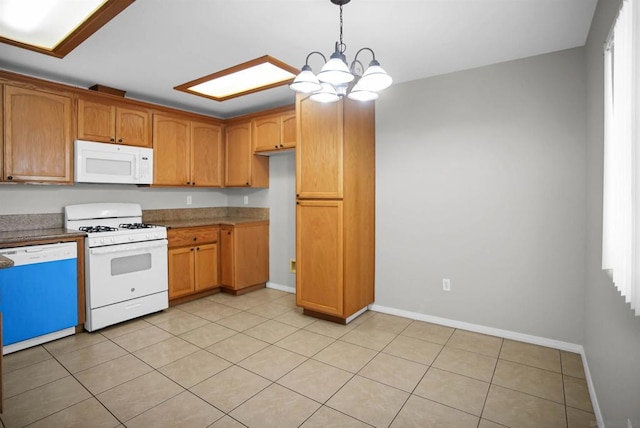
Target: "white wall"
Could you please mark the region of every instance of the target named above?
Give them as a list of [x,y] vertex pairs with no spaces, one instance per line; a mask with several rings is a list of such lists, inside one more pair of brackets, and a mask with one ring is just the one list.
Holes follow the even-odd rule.
[[[574,343],[582,342],[584,272],[586,93],[583,49],[574,49],[392,86],[382,94],[376,105],[377,154],[376,265],[376,304],[384,306]],[[442,278],[451,278],[451,292],[442,292]]]
[[[0,215],[13,214],[62,213],[64,206],[72,204],[100,202],[131,202],[140,203],[143,209],[180,208],[192,208],[226,206],[227,202],[226,190],[214,189],[184,189],[137,187],[133,185],[85,184],[76,184],[71,186],[10,184],[12,185],[0,185]],[[192,205],[187,206],[186,201],[187,194],[192,196]]]
[[627,419],[631,420],[634,427],[640,427],[640,317],[636,317],[601,269],[601,251],[603,152],[603,44],[619,8],[620,0],[599,0],[587,44],[588,96],[588,135],[587,158],[587,256],[585,300],[585,339],[584,343],[587,359],[605,424],[607,428],[627,427]]

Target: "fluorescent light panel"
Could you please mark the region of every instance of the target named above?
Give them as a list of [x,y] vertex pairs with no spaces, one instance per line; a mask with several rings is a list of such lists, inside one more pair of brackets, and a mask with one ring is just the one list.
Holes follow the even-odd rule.
[[0,0],[0,42],[62,58],[129,5],[136,0]]
[[298,70],[278,60],[267,55],[181,85],[174,88],[178,90],[220,101],[233,98],[290,83],[295,76]]

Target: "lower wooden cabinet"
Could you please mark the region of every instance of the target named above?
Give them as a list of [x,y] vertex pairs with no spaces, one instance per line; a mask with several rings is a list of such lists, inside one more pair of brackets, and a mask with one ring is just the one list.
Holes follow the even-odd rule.
[[179,299],[184,300],[190,296],[198,296],[203,292],[217,289],[220,285],[218,263],[219,258],[218,245],[219,228],[215,226],[199,227],[172,229],[168,230],[169,249],[168,253],[169,287],[169,301]]
[[233,294],[240,294],[265,285],[269,278],[269,222],[252,222],[241,224],[221,226],[220,236],[221,252],[221,287]]

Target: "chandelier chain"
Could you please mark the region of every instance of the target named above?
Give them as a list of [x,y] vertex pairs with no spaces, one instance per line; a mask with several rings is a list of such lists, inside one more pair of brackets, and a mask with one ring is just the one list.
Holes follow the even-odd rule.
[[339,4],[340,14],[340,18],[339,22],[340,26],[339,39],[339,44],[338,49],[340,53],[344,53],[346,50],[346,46],[343,42],[343,7],[342,3]]

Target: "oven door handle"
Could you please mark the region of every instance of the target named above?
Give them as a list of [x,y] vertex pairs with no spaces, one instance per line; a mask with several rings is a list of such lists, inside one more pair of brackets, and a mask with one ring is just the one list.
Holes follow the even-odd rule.
[[101,247],[91,248],[89,254],[94,255],[109,254],[150,249],[160,247],[168,247],[168,239],[161,239],[163,240],[158,240],[141,242],[128,244],[120,244]]

